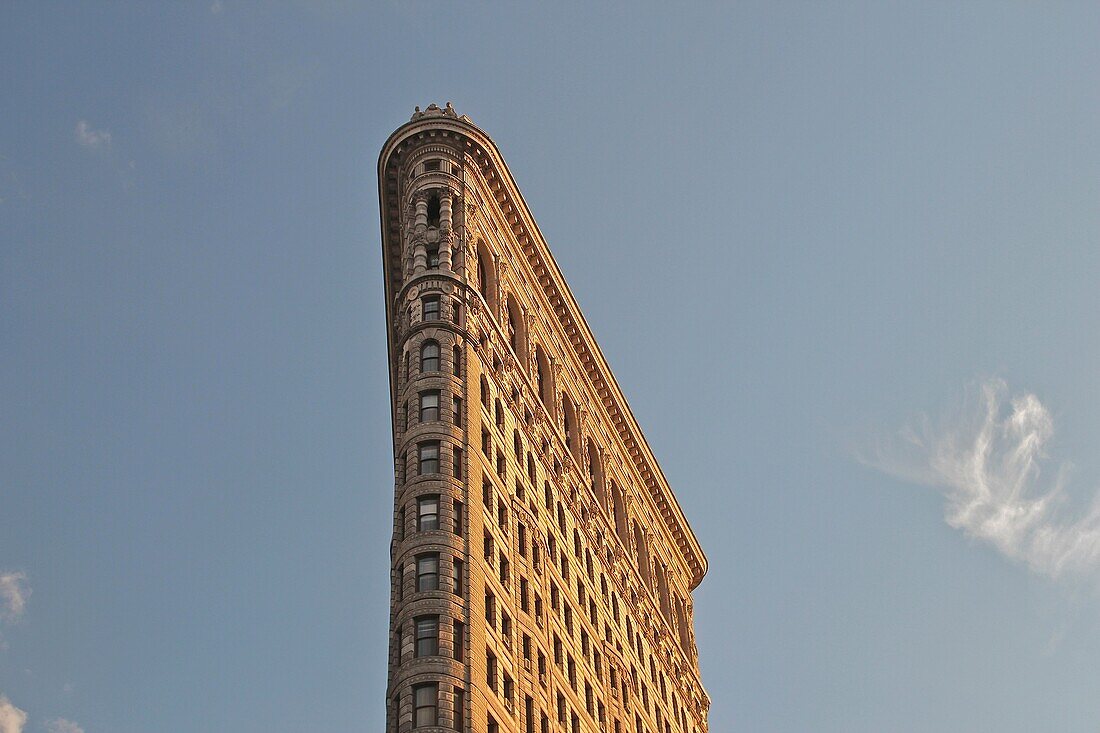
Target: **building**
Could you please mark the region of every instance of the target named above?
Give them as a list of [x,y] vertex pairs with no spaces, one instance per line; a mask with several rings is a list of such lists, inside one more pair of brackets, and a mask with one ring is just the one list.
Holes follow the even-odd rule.
[[701,686],[693,631],[691,592],[703,578],[708,564],[494,142],[448,103],[444,110],[433,104],[391,134],[380,155],[378,166],[395,450],[395,491],[387,732],[462,730],[477,733],[700,733],[707,730],[708,697]]

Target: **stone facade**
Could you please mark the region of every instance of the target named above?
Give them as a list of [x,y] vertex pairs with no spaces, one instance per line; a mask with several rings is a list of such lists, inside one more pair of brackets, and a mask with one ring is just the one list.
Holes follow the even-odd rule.
[[700,683],[692,621],[692,592],[707,571],[704,556],[506,166],[490,137],[449,105],[431,105],[393,133],[381,152],[378,167],[396,461],[387,732],[460,730],[477,733],[703,733],[710,699]]

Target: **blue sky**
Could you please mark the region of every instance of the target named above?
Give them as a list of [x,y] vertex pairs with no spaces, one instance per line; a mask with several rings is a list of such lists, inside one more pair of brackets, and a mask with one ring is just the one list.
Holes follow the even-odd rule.
[[712,696],[711,731],[1095,732],[1100,724],[1100,450],[1100,12],[1090,4],[940,3],[688,5],[239,3],[7,3],[0,15],[0,534],[0,732],[377,731],[383,722],[392,469],[375,162],[383,141],[420,104],[452,102],[496,139],[711,561],[695,603],[704,683]]

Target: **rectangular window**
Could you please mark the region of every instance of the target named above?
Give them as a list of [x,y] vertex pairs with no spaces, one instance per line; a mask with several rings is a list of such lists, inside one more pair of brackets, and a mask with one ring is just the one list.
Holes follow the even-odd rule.
[[453,716],[454,730],[459,731],[463,730],[465,703],[465,690],[456,687],[454,690],[454,709]]
[[439,530],[439,496],[437,495],[418,497],[418,504],[417,531]]
[[438,683],[417,685],[413,688],[414,698],[414,727],[427,727],[437,725],[438,717],[437,712],[438,690]]
[[497,679],[498,675],[497,662],[497,658],[491,651],[486,650],[486,683],[489,688],[495,692],[497,687]]
[[464,514],[464,504],[456,499],[453,503],[453,516],[454,526],[453,524],[454,533],[461,535],[463,530]]
[[455,376],[461,376],[461,348],[457,345],[452,348],[452,371]]
[[431,296],[422,299],[422,312],[424,321],[429,321],[440,320],[441,314],[441,302],[439,296]]
[[462,398],[458,397],[454,397],[452,401],[453,407],[453,423],[458,426],[462,426]]
[[438,616],[424,616],[415,619],[416,635],[416,657],[438,656]]
[[463,449],[456,446],[452,449],[453,455],[453,474],[456,479],[461,479],[463,475],[463,462],[464,456]]
[[420,422],[439,421],[440,390],[432,390],[420,393]]
[[457,620],[453,622],[453,656],[456,661],[460,662],[464,662],[464,642],[465,624]]
[[428,269],[438,269],[440,265],[440,255],[438,247],[434,247],[427,249],[427,265]]
[[439,473],[439,465],[440,443],[437,441],[431,441],[418,444],[419,456],[419,473],[422,475],[435,473]]
[[417,592],[433,591],[438,590],[438,575],[439,555],[435,553],[417,556]]
[[463,595],[463,583],[464,561],[456,558],[452,560],[452,574],[453,592],[457,595]]
[[487,591],[485,595],[485,618],[490,627],[495,629],[496,625],[496,610],[495,597],[492,593]]

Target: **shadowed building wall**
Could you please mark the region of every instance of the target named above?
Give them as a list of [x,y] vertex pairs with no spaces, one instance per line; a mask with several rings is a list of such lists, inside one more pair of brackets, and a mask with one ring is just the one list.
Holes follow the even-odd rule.
[[419,110],[385,142],[378,165],[395,452],[395,489],[387,732],[460,730],[481,733],[703,733],[710,699],[700,684],[692,621],[691,592],[706,574],[707,562],[494,142],[450,105]]

